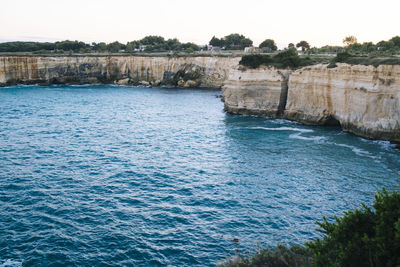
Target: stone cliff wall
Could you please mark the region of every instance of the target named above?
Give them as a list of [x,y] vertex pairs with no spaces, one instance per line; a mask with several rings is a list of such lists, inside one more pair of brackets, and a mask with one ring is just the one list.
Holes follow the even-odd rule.
[[324,65],[317,65],[297,70],[290,75],[288,97],[284,117],[289,119],[311,124],[321,124],[340,123],[343,130],[362,136],[375,139],[383,139],[395,141],[400,141],[400,65],[382,65],[378,67],[357,65],[338,64],[336,68],[328,68]]
[[400,66],[396,65],[391,66],[385,65],[377,67],[356,65],[338,64],[337,68],[327,68],[327,65],[317,65],[303,68],[292,72],[280,70],[270,67],[261,67],[257,69],[237,68],[231,72],[223,88],[226,111],[236,114],[244,114],[265,115],[299,121],[304,123],[313,125],[340,124],[343,130],[368,138],[388,140],[400,142]]
[[286,100],[285,97],[281,98],[285,91],[281,89],[286,86],[289,73],[287,70],[280,70],[270,67],[263,67],[256,69],[236,69],[231,71],[222,89],[225,103],[224,106],[227,111],[234,114],[242,114],[265,115],[272,117],[277,117],[279,113],[280,108]]
[[0,58],[0,85],[25,84],[54,84],[73,83],[77,84],[92,83],[144,84],[148,83],[157,85],[161,84],[191,87],[200,85],[205,86],[220,87],[226,79],[230,70],[235,66],[237,66],[240,58],[203,57],[142,57],[130,56],[86,57],[26,57],[4,56]]
[[262,67],[255,69],[250,69],[239,66],[240,58],[204,57],[147,57],[125,56],[91,57],[25,57],[4,56],[0,58],[0,85],[69,83],[73,84],[100,83],[170,85],[188,87],[201,86],[222,87],[226,111],[235,114],[245,114],[264,115],[294,120],[309,124],[321,125],[330,124],[340,124],[344,130],[368,138],[389,140],[400,142],[400,66],[383,65],[379,67],[341,64],[334,68],[327,68],[327,65],[317,65],[303,68],[295,71],[281,70],[271,67]]

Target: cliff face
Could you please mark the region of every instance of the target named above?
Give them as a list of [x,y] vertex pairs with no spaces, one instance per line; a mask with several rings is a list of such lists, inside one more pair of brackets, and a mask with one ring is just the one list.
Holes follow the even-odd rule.
[[378,67],[356,65],[338,64],[338,67],[330,69],[323,65],[312,66],[295,71],[290,75],[288,97],[284,117],[290,119],[312,124],[322,124],[339,123],[344,130],[362,136],[375,139],[383,139],[395,141],[400,141],[400,65],[382,65]]
[[368,66],[340,64],[335,68],[330,69],[325,65],[317,65],[303,68],[292,72],[288,70],[279,70],[272,67],[261,67],[255,70],[239,67],[240,58],[204,57],[145,57],[123,56],[95,57],[5,57],[0,57],[0,86],[16,84],[57,84],[70,83],[74,84],[99,83],[170,85],[188,87],[201,86],[222,87],[226,109],[229,113],[264,115],[300,121],[304,123],[320,125],[329,124],[340,124],[343,130],[368,138],[389,140],[400,142],[400,66],[396,65],[392,66],[384,65],[378,67]]
[[125,56],[93,57],[0,57],[0,85],[8,85],[21,83],[26,84],[38,84],[77,83],[77,84],[90,83],[149,84],[160,85],[158,84],[179,85],[189,87],[202,85],[205,86],[220,87],[227,77],[229,70],[238,65],[240,58],[193,57],[147,57]]
[[338,67],[330,69],[325,65],[317,65],[300,69],[292,72],[263,67],[256,69],[236,69],[231,72],[223,89],[226,111],[236,114],[246,114],[265,115],[293,120],[315,125],[340,124],[343,130],[368,138],[388,140],[400,142],[400,66],[390,66],[386,65],[377,67],[356,65],[338,64]]
[[287,91],[287,84],[289,71],[285,70],[280,71],[274,68],[269,68],[263,67],[256,69],[235,69],[231,71],[222,89],[225,103],[225,109],[229,112],[235,114],[242,114],[265,115],[273,117],[277,117],[283,111],[285,104],[285,99],[282,95]]

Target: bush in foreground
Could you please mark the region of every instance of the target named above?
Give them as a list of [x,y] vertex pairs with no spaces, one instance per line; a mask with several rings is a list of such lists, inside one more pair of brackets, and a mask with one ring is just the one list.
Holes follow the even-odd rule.
[[324,217],[322,222],[317,222],[320,228],[316,230],[323,233],[323,237],[306,243],[305,246],[296,245],[289,247],[280,245],[273,249],[267,249],[261,250],[251,257],[247,257],[236,256],[220,266],[269,266],[273,267],[288,266],[384,266],[400,266],[400,194],[397,192],[388,193],[384,188],[376,193],[372,209],[363,204],[363,208],[345,212],[343,217],[335,217],[335,222],[330,222]]

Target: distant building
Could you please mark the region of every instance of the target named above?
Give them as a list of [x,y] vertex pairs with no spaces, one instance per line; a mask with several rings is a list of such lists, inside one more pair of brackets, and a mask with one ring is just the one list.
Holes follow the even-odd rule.
[[221,50],[221,47],[217,46],[208,45],[208,51],[215,52],[221,52],[222,48]]
[[146,50],[147,46],[145,45],[140,45],[139,47],[139,51],[142,52]]
[[257,47],[245,47],[244,50],[245,53],[260,53],[261,51],[261,49]]

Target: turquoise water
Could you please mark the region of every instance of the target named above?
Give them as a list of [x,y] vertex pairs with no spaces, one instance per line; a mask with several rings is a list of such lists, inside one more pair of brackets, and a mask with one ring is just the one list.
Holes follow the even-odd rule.
[[239,248],[243,251],[266,245],[273,246],[279,243],[300,243],[316,237],[316,220],[359,207],[361,202],[371,204],[374,192],[384,186],[392,191],[400,181],[400,151],[393,148],[388,142],[367,140],[345,133],[334,127],[311,127],[288,121],[248,116],[233,116],[223,112],[223,104],[216,96],[221,92],[210,90],[187,90],[168,88],[122,87],[100,85],[86,86],[21,86],[0,88],[0,265],[5,262],[28,266],[67,265],[74,266],[156,266],[161,265],[184,266],[210,266],[234,254],[235,248],[234,238],[239,239]]

